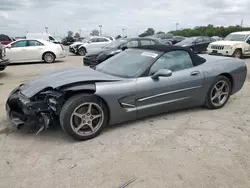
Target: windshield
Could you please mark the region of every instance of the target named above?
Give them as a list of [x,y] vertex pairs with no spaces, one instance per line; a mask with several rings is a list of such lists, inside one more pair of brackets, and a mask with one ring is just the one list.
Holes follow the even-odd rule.
[[104,73],[120,77],[131,78],[137,77],[139,75],[138,74],[142,73],[145,69],[151,65],[151,63],[162,53],[146,50],[136,50],[128,49],[124,51],[115,56],[112,57],[103,62],[96,67],[96,70]]
[[119,39],[117,40],[112,42],[104,46],[103,48],[108,48],[109,49],[116,48],[125,43],[127,41],[123,39]]
[[231,41],[245,41],[248,36],[249,35],[239,34],[231,34],[227,35],[224,39],[224,40]]
[[189,44],[193,42],[198,38],[196,37],[189,37],[191,38],[187,38],[182,41],[176,44],[186,45],[184,44]]

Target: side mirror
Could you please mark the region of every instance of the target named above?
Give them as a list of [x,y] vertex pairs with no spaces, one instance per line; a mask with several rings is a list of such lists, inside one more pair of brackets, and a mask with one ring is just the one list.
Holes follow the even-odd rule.
[[125,50],[129,48],[125,45],[126,46],[122,46],[121,48],[123,52]]
[[168,77],[172,76],[172,71],[168,69],[161,69],[159,70],[154,74],[150,77],[153,79],[158,79],[159,76],[166,77]]
[[249,44],[250,44],[250,37],[246,42]]

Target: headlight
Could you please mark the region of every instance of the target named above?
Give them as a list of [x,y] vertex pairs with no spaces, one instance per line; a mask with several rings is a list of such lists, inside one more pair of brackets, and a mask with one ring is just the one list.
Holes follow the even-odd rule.
[[187,47],[189,45],[182,45],[182,47]]
[[224,48],[225,50],[229,50],[233,48],[233,46],[229,45],[225,45]]

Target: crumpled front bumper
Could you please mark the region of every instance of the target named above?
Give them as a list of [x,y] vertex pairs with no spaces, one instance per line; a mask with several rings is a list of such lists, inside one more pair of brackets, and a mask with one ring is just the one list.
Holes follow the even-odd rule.
[[77,53],[77,49],[75,47],[69,46],[69,52],[73,53]]
[[22,95],[20,91],[20,87],[22,87],[22,85],[20,85],[11,92],[8,98],[5,106],[6,108],[6,112],[8,117],[12,123],[12,127],[16,129],[20,129],[24,126],[30,126],[39,128],[42,126],[47,128],[50,122],[50,118],[48,115],[49,108],[47,104],[45,102],[41,101],[34,102],[30,101],[30,99]]
[[2,71],[10,64],[10,60],[8,59],[0,59],[0,71]]

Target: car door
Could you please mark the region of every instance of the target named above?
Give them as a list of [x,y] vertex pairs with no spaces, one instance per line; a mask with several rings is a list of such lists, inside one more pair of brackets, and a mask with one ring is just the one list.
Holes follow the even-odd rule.
[[97,47],[98,45],[98,39],[96,38],[92,38],[86,43],[85,48],[86,46],[88,52],[90,50]]
[[[147,76],[141,77],[137,79],[137,87],[136,102],[138,117],[139,118],[156,114],[176,109],[194,106],[203,104],[206,94],[203,90],[204,79],[204,75],[201,66],[194,66],[193,62],[188,52],[184,50],[174,50],[166,53],[159,58],[150,68],[147,74]],[[172,75],[168,77],[158,77],[158,79],[152,79],[151,75],[155,73],[161,69],[168,69],[172,71]]]
[[27,53],[27,40],[20,40],[22,41],[17,41],[12,43],[6,47],[6,53],[7,59],[8,57],[11,61],[12,62],[26,61],[28,57],[26,57],[30,55],[31,54]]
[[97,41],[97,48],[100,48],[106,45],[112,41],[106,38],[98,38]]
[[207,48],[208,46],[212,41],[210,37],[203,37],[203,42],[202,51],[207,51]]
[[203,51],[203,45],[204,47],[203,41],[203,37],[198,37],[194,42],[193,48],[195,52],[199,52],[198,53]]
[[37,61],[42,60],[42,56],[45,49],[45,45],[40,42],[36,40],[28,40],[27,43],[27,50],[29,54],[28,59],[27,57],[27,61]]

